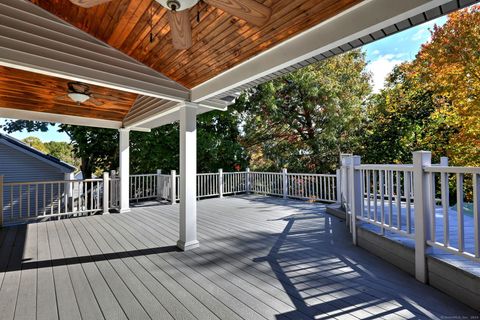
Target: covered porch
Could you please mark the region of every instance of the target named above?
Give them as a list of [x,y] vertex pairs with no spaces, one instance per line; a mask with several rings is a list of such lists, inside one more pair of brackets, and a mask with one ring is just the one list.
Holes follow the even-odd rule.
[[0,284],[0,304],[2,319],[54,319],[58,318],[79,319],[300,319],[362,319],[379,318],[412,319],[476,315],[475,311],[400,271],[396,267],[353,245],[343,220],[326,214],[324,204],[257,196],[242,196],[202,200],[198,204],[198,228],[201,247],[190,252],[180,253],[176,247],[178,223],[176,206],[143,204],[127,213],[58,220],[9,228],[0,232]]

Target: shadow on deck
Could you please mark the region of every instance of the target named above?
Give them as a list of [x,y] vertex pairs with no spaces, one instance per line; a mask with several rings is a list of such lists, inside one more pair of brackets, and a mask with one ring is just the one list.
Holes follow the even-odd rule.
[[174,247],[178,231],[178,207],[165,205],[137,207],[130,213],[54,221],[4,229],[0,233],[0,318],[98,319],[102,318],[161,319],[317,319],[428,318],[476,315],[474,311],[436,290],[418,282],[405,273],[352,244],[343,221],[325,214],[325,205],[270,197],[244,197],[203,200],[198,203],[198,225],[201,247],[185,254]]

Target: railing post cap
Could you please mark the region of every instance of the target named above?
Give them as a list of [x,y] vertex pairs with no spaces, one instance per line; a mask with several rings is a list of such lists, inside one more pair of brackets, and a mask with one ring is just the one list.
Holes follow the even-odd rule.
[[287,168],[283,168],[282,171],[283,173],[287,173],[288,172]]
[[421,150],[419,151],[415,151],[413,152],[414,156],[416,154],[431,154],[431,151],[425,151]]

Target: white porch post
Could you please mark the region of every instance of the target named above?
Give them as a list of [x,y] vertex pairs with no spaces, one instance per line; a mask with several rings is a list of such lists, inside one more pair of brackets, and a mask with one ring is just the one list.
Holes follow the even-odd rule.
[[429,179],[429,175],[424,173],[424,167],[431,166],[431,152],[423,151],[413,152],[413,176],[415,189],[414,196],[414,209],[415,237],[415,273],[416,279],[424,283],[428,281],[427,276],[426,253],[427,245],[426,241],[430,239],[430,213],[431,215],[430,199],[429,195],[431,179]]
[[126,212],[130,211],[129,204],[129,148],[129,134],[130,130],[121,128],[123,129],[119,129],[119,152],[120,164],[119,168],[120,188],[120,213]]
[[197,223],[196,200],[196,176],[197,170],[196,163],[197,159],[196,124],[197,105],[192,103],[187,103],[179,110],[180,118],[180,222],[179,239],[176,245],[184,251],[198,247],[199,243],[197,239]]

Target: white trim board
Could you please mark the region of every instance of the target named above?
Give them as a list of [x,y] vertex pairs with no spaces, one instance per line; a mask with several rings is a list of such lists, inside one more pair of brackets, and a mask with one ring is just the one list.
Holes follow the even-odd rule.
[[[6,108],[0,108],[0,117],[12,119],[20,119],[33,121],[37,121],[58,123],[83,126],[105,128],[114,129],[118,129],[122,127],[122,121],[116,121],[99,119],[82,117],[49,113]],[[149,128],[135,127],[130,130],[149,132]]]
[[322,53],[401,21],[449,2],[449,0],[413,0],[403,1],[381,0],[365,0],[359,4],[341,13],[296,36],[277,45],[201,84],[193,88],[191,94],[191,100],[195,102],[218,96],[222,93],[276,72],[293,65],[316,56]]

